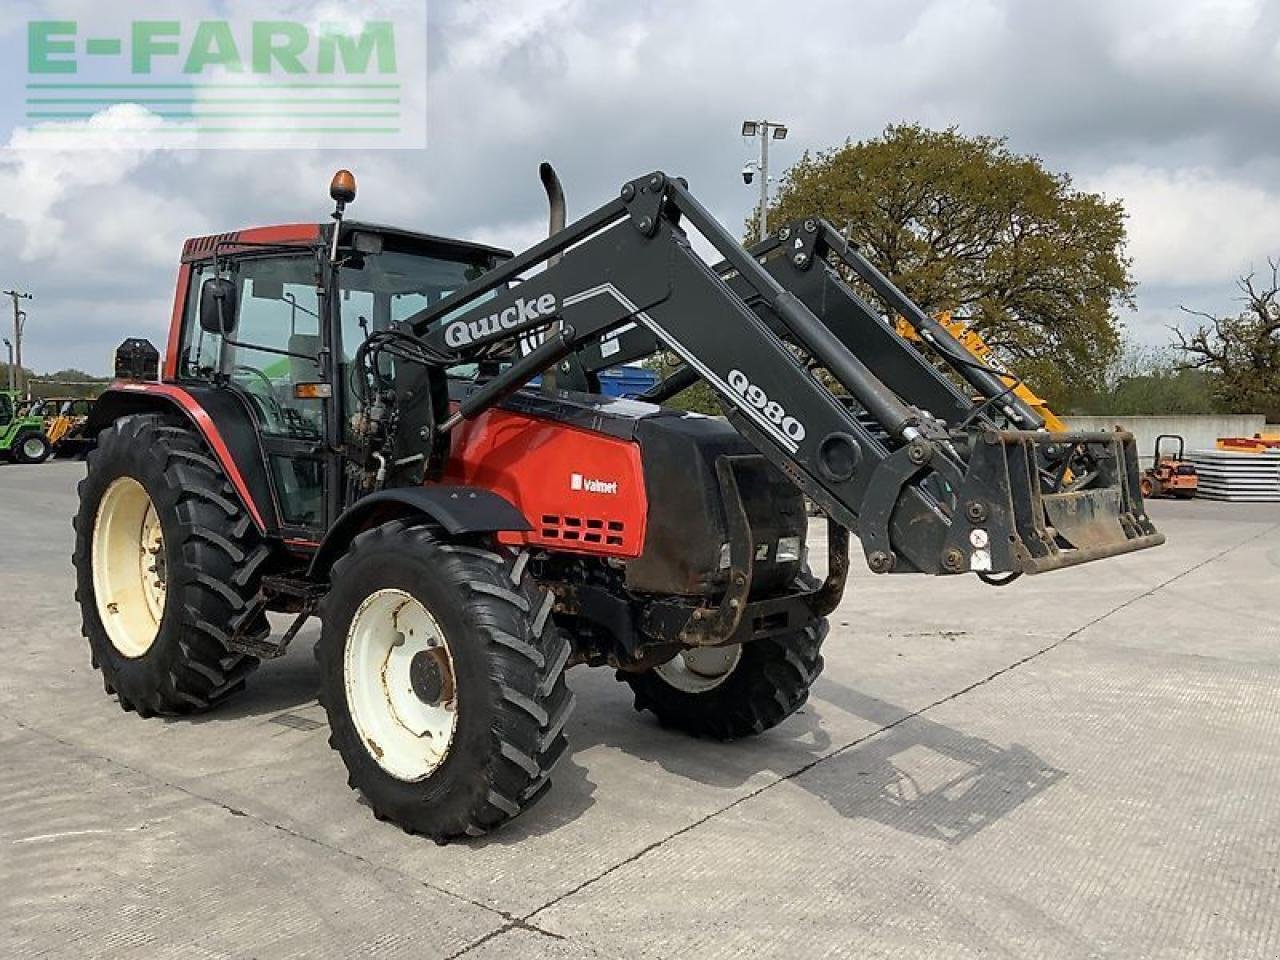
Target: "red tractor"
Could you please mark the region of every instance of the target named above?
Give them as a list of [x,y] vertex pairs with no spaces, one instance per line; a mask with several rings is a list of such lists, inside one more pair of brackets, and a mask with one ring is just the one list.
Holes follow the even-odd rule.
[[[259,228],[189,240],[184,247],[166,353],[132,340],[117,355],[118,382],[99,399],[85,432],[95,437],[76,520],[77,594],[94,665],[123,708],[147,717],[208,710],[235,694],[261,660],[280,655],[309,616],[320,616],[321,700],[350,779],[378,816],[440,841],[487,832],[537,800],[566,747],[570,664],[609,665],[664,725],[722,740],[762,733],[798,709],[822,667],[821,647],[848,570],[848,531],[856,527],[869,566],[879,573],[974,574],[993,583],[1162,543],[1144,513],[1129,434],[1045,434],[1038,417],[820,220],[796,221],[748,252],[708,215],[679,180],[655,173],[624,184],[617,199],[565,228],[559,184],[547,169],[554,235],[523,254],[343,218],[356,186],[345,171],[333,180],[334,222]],[[661,349],[681,357],[685,366],[638,400],[600,396],[600,371]],[[912,322],[953,371],[946,377],[843,283],[838,261]],[[829,517],[827,578],[808,572],[805,494]],[[661,403],[700,380],[723,402],[727,420],[682,413]],[[725,260],[708,264],[688,242],[697,229]],[[273,636],[268,612],[292,615],[290,628]]]

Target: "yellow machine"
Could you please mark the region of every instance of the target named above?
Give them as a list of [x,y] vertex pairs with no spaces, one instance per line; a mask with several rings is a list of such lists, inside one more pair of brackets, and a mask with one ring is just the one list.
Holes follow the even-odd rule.
[[54,452],[68,452],[72,448],[81,445],[80,435],[92,409],[93,401],[87,398],[63,397],[51,397],[36,401],[31,410],[31,415],[43,417],[45,436]]
[[[1047,403],[1025,384],[1009,373],[1008,368],[976,331],[969,327],[966,320],[956,318],[949,311],[938,314],[937,319],[960,343],[972,356],[1000,374],[1007,385],[1013,385],[1013,392],[1033,408],[1044,419],[1046,429],[1052,432],[1065,431],[1069,429],[1058,416],[1048,407]],[[898,334],[910,340],[919,341],[920,337],[912,325],[905,318],[899,317],[895,320]]]

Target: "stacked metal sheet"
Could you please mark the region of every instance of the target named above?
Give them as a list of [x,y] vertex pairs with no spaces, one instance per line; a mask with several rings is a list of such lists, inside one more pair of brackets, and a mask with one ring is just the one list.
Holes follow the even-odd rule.
[[1239,502],[1265,502],[1280,501],[1280,451],[1249,453],[1218,450],[1198,450],[1190,452],[1188,458],[1197,468],[1199,479],[1197,497],[1217,500]]

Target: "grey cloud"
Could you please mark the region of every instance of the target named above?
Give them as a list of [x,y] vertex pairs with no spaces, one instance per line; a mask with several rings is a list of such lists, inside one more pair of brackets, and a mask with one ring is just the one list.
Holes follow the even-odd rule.
[[[535,165],[548,158],[562,170],[573,214],[607,200],[625,179],[658,167],[687,176],[696,192],[733,232],[738,233],[755,197],[737,175],[753,148],[737,136],[743,117],[765,115],[790,122],[793,135],[774,152],[780,169],[809,149],[877,133],[888,121],[913,120],[999,135],[1088,182],[1108,182],[1107,171],[1130,164],[1157,171],[1190,168],[1276,193],[1280,67],[1275,66],[1280,14],[1271,4],[1237,5],[1213,43],[1194,43],[1199,21],[1184,29],[1179,18],[1198,4],[925,0],[814,1],[801,7],[757,0],[614,3],[541,0],[531,3],[432,3],[429,148],[419,152],[228,152],[150,156],[130,175],[131,193],[70,191],[55,208],[68,224],[67,252],[29,262],[15,260],[23,233],[0,213],[0,283],[18,282],[38,292],[27,356],[41,369],[76,364],[103,371],[112,345],[126,334],[163,330],[180,243],[187,235],[251,224],[325,218],[327,176],[336,166],[350,166],[362,180],[357,216],[510,243],[535,240],[545,219]],[[1234,271],[1186,291],[1144,283],[1130,328],[1144,339],[1165,340],[1161,319],[1180,302],[1229,305]],[[94,225],[115,216],[137,230],[138,246]],[[1240,252],[1240,271],[1269,252],[1250,247]]]

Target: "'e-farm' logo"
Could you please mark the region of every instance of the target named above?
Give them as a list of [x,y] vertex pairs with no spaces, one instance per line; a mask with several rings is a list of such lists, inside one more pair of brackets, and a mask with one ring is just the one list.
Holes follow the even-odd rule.
[[58,147],[75,146],[75,138],[102,146],[103,138],[134,134],[147,146],[327,147],[425,146],[426,5],[420,0],[369,0],[355,9],[359,19],[327,23],[334,5],[315,3],[317,20],[300,19],[297,1],[288,5],[290,16],[273,17],[269,2],[255,7],[254,19],[207,18],[114,20],[110,17],[32,20],[27,25],[26,123],[31,132],[62,139]]

